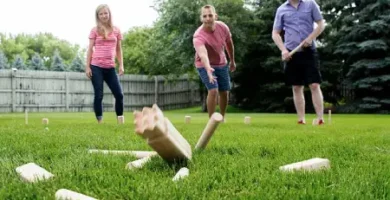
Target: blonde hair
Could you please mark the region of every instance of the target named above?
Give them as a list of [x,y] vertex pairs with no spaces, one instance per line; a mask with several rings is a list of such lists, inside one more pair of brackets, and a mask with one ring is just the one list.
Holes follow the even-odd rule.
[[[107,4],[102,4],[97,7],[95,17],[96,21],[97,31],[99,35],[103,35],[103,36],[105,40],[108,36],[108,32],[112,31],[113,29],[112,17],[110,9]],[[102,24],[99,19],[99,13],[103,8],[107,9],[107,10],[109,14],[109,18],[107,27]]]

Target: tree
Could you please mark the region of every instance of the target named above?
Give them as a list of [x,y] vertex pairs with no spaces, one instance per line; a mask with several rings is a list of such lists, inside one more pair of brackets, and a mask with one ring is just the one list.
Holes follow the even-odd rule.
[[83,72],[85,71],[85,67],[84,67],[85,65],[82,60],[79,56],[76,56],[73,60],[71,66],[71,71],[79,72]]
[[355,99],[353,103],[353,111],[357,112],[378,113],[386,113],[390,112],[390,94],[383,91],[390,91],[390,55],[389,51],[390,47],[390,2],[385,0],[369,0],[365,1],[355,1],[352,3],[344,3],[342,8],[350,10],[351,15],[345,15],[341,18],[342,24],[339,31],[336,36],[338,45],[336,46],[335,53],[343,57],[343,62],[347,80],[351,82],[355,89]]
[[148,60],[154,56],[150,54],[151,50],[149,49],[154,40],[152,40],[152,35],[155,30],[154,28],[146,27],[134,27],[124,34],[124,38],[122,42],[123,48],[123,60],[126,73],[133,74],[151,74],[152,72],[149,65],[152,64]]
[[22,57],[20,55],[16,55],[13,63],[12,64],[12,68],[15,68],[19,70],[23,70],[27,69],[27,68]]
[[8,69],[9,67],[8,60],[4,53],[2,53],[4,52],[0,50],[0,70],[3,69]]
[[66,67],[64,63],[63,64],[63,59],[62,59],[58,50],[56,49],[54,52],[52,59],[51,68],[52,71],[66,71]]
[[[19,54],[25,60],[31,60],[35,53],[40,54],[42,58],[47,58],[52,57],[55,49],[58,49],[63,60],[65,64],[70,64],[75,56],[77,55],[80,49],[78,45],[74,45],[68,42],[69,41],[62,40],[49,33],[29,34],[22,33],[15,35],[8,35],[0,33],[0,48],[8,58],[12,58],[15,55]],[[50,61],[46,62],[46,59],[44,59],[45,67],[49,67],[51,63]]]
[[30,66],[32,70],[45,70],[47,69],[44,64],[43,60],[38,53],[35,53],[31,59],[30,62]]

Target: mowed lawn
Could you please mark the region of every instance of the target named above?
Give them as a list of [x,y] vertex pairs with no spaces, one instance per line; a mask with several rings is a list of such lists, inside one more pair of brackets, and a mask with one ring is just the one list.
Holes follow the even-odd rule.
[[[53,199],[56,191],[63,188],[78,192],[99,199],[390,199],[390,115],[332,115],[332,125],[328,124],[327,115],[325,119],[327,124],[323,126],[312,126],[311,121],[315,115],[307,115],[308,125],[297,125],[295,114],[270,114],[234,113],[228,114],[226,123],[220,124],[205,150],[201,152],[195,152],[188,166],[190,172],[188,177],[178,182],[173,182],[172,179],[179,168],[170,167],[159,157],[155,157],[141,169],[130,171],[125,168],[127,163],[137,159],[131,155],[111,155],[89,154],[87,149],[126,150],[152,150],[142,138],[135,134],[132,112],[125,112],[125,125],[117,125],[114,113],[105,113],[105,124],[97,125],[92,113],[29,113],[29,125],[25,125],[24,113],[12,114],[0,114],[0,199]],[[208,121],[207,114],[198,112],[199,108],[164,112],[174,125],[189,142],[193,149]],[[331,161],[331,169],[312,173],[295,172],[289,173],[279,171],[280,166],[309,159],[315,157],[326,158]],[[55,175],[53,179],[32,184],[23,182],[15,171],[16,167],[32,161]],[[49,118],[50,122],[48,132],[41,123],[43,117]],[[192,115],[191,124],[184,124],[184,115]],[[249,125],[243,124],[245,116],[251,116],[253,122]]]

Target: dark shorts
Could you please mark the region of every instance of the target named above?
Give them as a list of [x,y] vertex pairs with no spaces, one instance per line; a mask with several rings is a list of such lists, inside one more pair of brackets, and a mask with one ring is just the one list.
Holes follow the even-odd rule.
[[208,91],[209,90],[217,88],[220,91],[229,91],[231,88],[230,83],[229,66],[227,65],[223,67],[213,67],[214,71],[213,74],[216,78],[216,82],[213,83],[215,84],[211,84],[209,81],[206,69],[202,67],[203,68],[197,68],[198,73],[202,81],[205,85]]
[[322,77],[319,68],[319,60],[317,51],[309,48],[304,48],[304,50],[300,52],[296,52],[289,61],[284,63],[284,69],[286,81],[286,85],[297,85],[301,86],[305,85],[309,85],[313,83],[318,83],[319,85],[322,81]]

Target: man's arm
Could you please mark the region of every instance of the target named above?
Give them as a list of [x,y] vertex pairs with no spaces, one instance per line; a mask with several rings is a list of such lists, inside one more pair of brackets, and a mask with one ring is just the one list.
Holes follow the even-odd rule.
[[211,68],[208,56],[206,47],[204,46],[206,45],[197,45],[196,44],[195,49],[197,53],[200,58],[203,65],[206,69],[211,69]]
[[230,62],[235,63],[234,52],[234,46],[233,41],[231,37],[229,37],[229,39],[227,41],[227,51],[230,61]]
[[285,47],[282,39],[280,35],[281,31],[282,30],[278,30],[274,29],[272,32],[272,38],[274,42],[280,50],[282,52],[287,51],[286,47]]
[[324,22],[323,17],[320,11],[320,9],[318,5],[315,1],[312,1],[311,7],[312,17],[316,23],[317,25],[317,26],[309,36],[305,40],[305,45],[303,46],[308,46],[312,44],[312,41],[316,39],[324,30],[325,26],[324,27]]
[[314,30],[308,37],[310,40],[314,40],[315,39],[323,32],[325,27],[324,26],[324,21],[322,20],[318,20],[320,21],[316,21],[317,26]]

